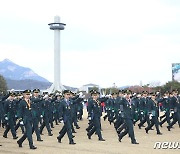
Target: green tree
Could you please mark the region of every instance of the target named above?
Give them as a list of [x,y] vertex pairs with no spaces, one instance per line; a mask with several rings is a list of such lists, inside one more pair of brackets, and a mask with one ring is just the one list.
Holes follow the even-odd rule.
[[6,93],[7,91],[7,86],[6,81],[2,75],[0,75],[0,92],[3,93],[1,92]]
[[99,91],[99,88],[94,86],[95,87],[89,87],[88,89],[89,93],[92,89],[93,90]]
[[180,91],[180,83],[177,81],[172,81],[167,83],[165,84],[167,85],[164,85],[162,90],[166,91],[170,91],[178,89],[176,90]]
[[162,94],[166,92],[167,91],[173,92],[171,91],[176,90],[180,91],[180,82],[176,81],[171,81],[165,84],[166,85],[156,87],[155,90],[159,90]]

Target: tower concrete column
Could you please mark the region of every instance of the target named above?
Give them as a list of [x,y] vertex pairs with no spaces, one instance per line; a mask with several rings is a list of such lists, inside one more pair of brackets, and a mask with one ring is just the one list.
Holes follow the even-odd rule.
[[47,24],[49,25],[51,30],[54,30],[54,81],[50,88],[48,90],[49,93],[55,92],[56,90],[61,91],[65,89],[65,88],[61,83],[61,75],[60,71],[61,73],[60,62],[61,62],[60,59],[61,58],[60,55],[60,30],[64,30],[64,28],[66,24],[62,23],[60,23],[60,18],[59,16],[55,16],[54,19],[54,23]]

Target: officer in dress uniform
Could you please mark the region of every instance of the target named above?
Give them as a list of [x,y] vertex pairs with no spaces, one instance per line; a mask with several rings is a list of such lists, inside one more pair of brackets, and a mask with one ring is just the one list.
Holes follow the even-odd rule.
[[133,100],[135,108],[135,115],[134,124],[135,126],[136,122],[140,120],[140,118],[142,122],[142,117],[140,109],[140,105],[139,107],[141,99],[141,94],[137,93],[135,96],[134,98],[133,96]]
[[60,103],[62,96],[60,93],[56,93],[57,98],[54,102],[54,118],[56,125],[60,125],[57,123],[60,122],[59,119],[60,117],[59,116],[60,112],[59,114],[60,107]]
[[31,107],[33,115],[33,124],[32,133],[34,133],[34,130],[37,137],[37,141],[41,141],[39,142],[44,141],[41,139],[39,127],[38,124],[39,126],[40,116],[42,115],[41,111],[41,107],[40,106],[41,102],[43,99],[39,97],[39,94],[40,90],[38,89],[34,89],[33,91],[33,95],[31,99]]
[[145,122],[147,122],[148,125],[150,125],[149,114],[148,116],[147,107],[148,99],[150,99],[146,96],[148,96],[148,92],[146,91],[144,91],[143,94],[143,96],[140,101],[140,106],[139,104],[140,108],[140,112],[142,117],[141,116],[142,121],[141,119],[140,122],[138,125],[138,126],[140,130],[142,126],[143,127]]
[[31,90],[26,90],[23,92],[24,98],[20,103],[20,106],[19,119],[21,123],[21,124],[25,126],[25,132],[24,134],[17,142],[20,148],[21,146],[22,148],[22,144],[26,138],[28,139],[29,143],[30,150],[31,149],[36,149],[38,148],[33,145],[32,133],[33,121],[33,115],[31,105],[32,102],[30,100],[30,96]]
[[[22,97],[21,93],[18,93],[17,96],[16,100],[15,98],[16,104],[16,113],[17,115],[16,120],[19,114],[20,100],[21,102],[23,95]],[[17,131],[20,126],[22,133],[23,135],[24,133],[24,126],[22,125],[20,125],[20,121],[18,121],[15,127],[15,131]]]
[[49,137],[50,136],[54,135],[51,133],[50,123],[49,119],[51,110],[49,109],[52,107],[50,107],[52,103],[51,104],[51,100],[50,100],[48,95],[46,95],[42,98],[45,100],[43,100],[41,105],[43,106],[41,107],[42,109],[43,122],[41,126],[40,127],[40,134],[43,135],[42,132],[45,126],[46,126],[48,133]]
[[173,116],[173,121],[169,124],[171,125],[167,126],[168,131],[170,131],[170,130],[177,121],[179,125],[180,128],[180,104],[178,96],[179,98],[178,93],[178,91],[176,90],[174,90],[170,98],[171,110],[171,112]]
[[105,139],[103,139],[101,132],[101,127],[100,118],[102,114],[101,103],[100,99],[99,101],[98,98],[100,93],[98,91],[95,90],[91,91],[91,93],[92,99],[89,100],[88,105],[88,116],[90,121],[91,119],[94,127],[87,133],[88,138],[91,139],[92,134],[96,132],[98,136],[100,142],[101,141],[105,141]]
[[156,94],[152,93],[154,94],[151,94],[151,98],[148,100],[147,107],[148,112],[149,116],[149,118],[151,121],[150,125],[148,125],[145,129],[145,130],[148,135],[148,131],[155,125],[156,130],[158,135],[162,135],[162,134],[159,129],[159,119],[158,121],[159,113],[159,107],[158,103],[156,99]]
[[15,119],[16,112],[16,104],[14,100],[15,94],[16,93],[11,93],[7,101],[6,101],[4,105],[5,119],[7,122],[7,126],[3,136],[5,138],[7,138],[7,134],[9,131],[10,129],[13,137],[13,139],[17,139],[18,137],[16,135],[15,128],[16,118]]
[[116,116],[116,121],[114,122],[114,126],[117,133],[119,134],[120,132],[120,127],[123,123],[124,122],[123,118],[121,114],[121,109],[120,108],[122,104],[122,101],[124,96],[123,95],[124,91],[120,90],[119,89],[118,96],[115,103],[116,105],[116,111],[117,109],[116,114],[117,118]]
[[160,116],[160,121],[162,118],[161,117],[165,116],[163,117],[165,117],[160,123],[161,128],[163,124],[167,121],[169,127],[170,123],[170,103],[169,92],[167,92],[169,91],[165,92],[163,98],[162,98],[158,101],[162,102],[164,115],[162,116]]
[[131,92],[129,91],[127,91],[125,97],[122,102],[122,108],[121,106],[122,110],[120,111],[124,113],[124,117],[126,128],[125,126],[125,131],[120,133],[118,136],[119,136],[119,141],[120,143],[122,139],[128,132],[130,139],[131,137],[131,143],[134,144],[140,144],[136,141],[135,137],[134,132],[133,117],[134,119],[134,105],[130,97],[131,97]]
[[[1,95],[0,95],[0,127],[1,127],[1,122],[3,123],[4,122],[4,119],[3,118],[4,118],[4,104],[3,103],[4,100],[6,100],[9,97],[10,93],[4,96],[3,96],[3,93],[1,93]],[[2,146],[1,143],[0,146]],[[3,126],[3,127],[5,127]],[[3,125],[3,124],[2,124]]]
[[63,95],[64,93],[64,99],[61,101],[60,106],[60,120],[64,122],[64,125],[59,133],[59,136],[57,138],[59,143],[61,143],[61,140],[64,136],[66,132],[67,132],[67,133],[69,140],[69,144],[74,145],[72,144],[76,144],[73,139],[74,136],[72,134],[72,122],[71,111],[70,102],[71,104],[70,99],[70,92],[71,94],[70,90],[64,90]]

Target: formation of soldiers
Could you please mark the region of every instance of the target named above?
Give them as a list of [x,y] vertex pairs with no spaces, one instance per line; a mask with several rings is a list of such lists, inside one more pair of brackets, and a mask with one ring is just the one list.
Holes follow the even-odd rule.
[[[180,97],[177,90],[175,90],[171,92],[165,92],[161,97],[159,92],[153,93],[149,93],[146,91],[142,92],[142,94],[134,94],[130,91],[120,91],[117,93],[112,93],[112,97],[108,99],[105,103],[106,105],[105,104],[106,115],[103,117],[105,121],[108,117],[109,124],[114,123],[114,127],[118,135],[118,136],[120,143],[122,139],[127,133],[131,139],[131,143],[134,144],[140,144],[136,141],[134,133],[134,126],[138,123],[139,130],[143,127],[145,127],[145,131],[148,134],[150,130],[154,130],[153,127],[154,125],[158,136],[159,135],[163,135],[161,134],[159,126],[162,127],[162,126],[166,121],[168,125],[167,127],[168,131],[170,131],[174,124],[178,123],[180,129]],[[163,111],[164,115],[160,115],[160,111],[161,111]],[[147,123],[146,127],[143,124]],[[161,110],[160,110],[160,106],[161,106]]]
[[34,149],[38,148],[33,144],[32,134],[35,132],[38,141],[42,142],[41,135],[43,135],[43,130],[45,126],[49,136],[52,136],[52,128],[54,128],[54,123],[59,126],[59,123],[64,123],[64,126],[60,132],[57,138],[59,143],[61,142],[61,139],[67,131],[69,139],[69,144],[76,144],[73,140],[74,136],[71,134],[75,132],[74,125],[78,129],[80,128],[78,124],[78,119],[82,120],[82,112],[83,94],[81,93],[75,96],[74,93],[68,90],[64,90],[63,95],[56,93],[55,95],[51,94],[40,95],[40,89],[34,89],[31,95],[31,90],[27,90],[23,91],[23,94],[18,94],[11,92],[5,96],[1,96],[0,101],[0,122],[1,126],[5,128],[3,135],[4,138],[6,138],[10,130],[14,140],[18,138],[16,131],[20,128],[22,131],[22,137],[18,139],[17,143],[21,148],[23,143],[26,138],[28,139],[30,149]]
[[[36,137],[39,142],[43,141],[41,137],[43,135],[44,127],[46,127],[49,136],[53,136],[52,128],[54,128],[54,124],[59,125],[61,122],[63,126],[56,139],[60,144],[64,136],[67,133],[69,140],[69,144],[73,145],[75,144],[74,139],[75,128],[79,130],[78,120],[82,120],[83,112],[84,95],[82,93],[76,94],[68,90],[64,90],[62,94],[58,93],[54,94],[46,94],[40,95],[40,89],[34,89],[33,91],[29,90],[25,90],[22,94],[17,94],[12,91],[8,94],[0,97],[0,126],[6,128],[2,136],[6,139],[10,130],[14,140],[18,139],[17,143],[19,147],[22,147],[23,141],[27,138],[30,149],[36,149],[31,135],[35,132]],[[125,135],[129,135],[132,144],[139,144],[135,138],[134,127],[136,123],[140,130],[145,126],[145,132],[148,134],[150,130],[154,130],[153,127],[154,125],[158,136],[162,134],[160,129],[167,121],[167,130],[170,131],[177,122],[180,128],[180,97],[177,90],[170,92],[165,92],[161,97],[160,93],[149,93],[145,91],[140,94],[133,93],[129,90],[125,91],[120,90],[116,93],[113,93],[109,96],[100,97],[100,93],[95,90],[90,91],[91,95],[88,99],[87,104],[88,117],[89,122],[86,130],[88,139],[91,139],[93,134],[97,134],[99,141],[105,141],[102,134],[101,119],[103,112],[105,112],[103,117],[104,121],[107,119],[110,125],[113,124],[119,141],[120,143]],[[22,133],[22,137],[17,138],[17,129],[21,129]],[[160,111],[162,111],[165,114],[160,114]],[[105,107],[101,104],[105,103]]]

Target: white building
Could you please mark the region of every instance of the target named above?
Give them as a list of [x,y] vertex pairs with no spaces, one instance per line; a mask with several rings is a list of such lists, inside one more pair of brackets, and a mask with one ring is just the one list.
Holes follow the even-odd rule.
[[98,88],[98,91],[100,89],[99,85],[93,84],[90,83],[90,84],[83,85],[83,86],[79,88],[79,91],[86,91],[84,92],[89,93],[91,89],[92,90],[94,87]]

